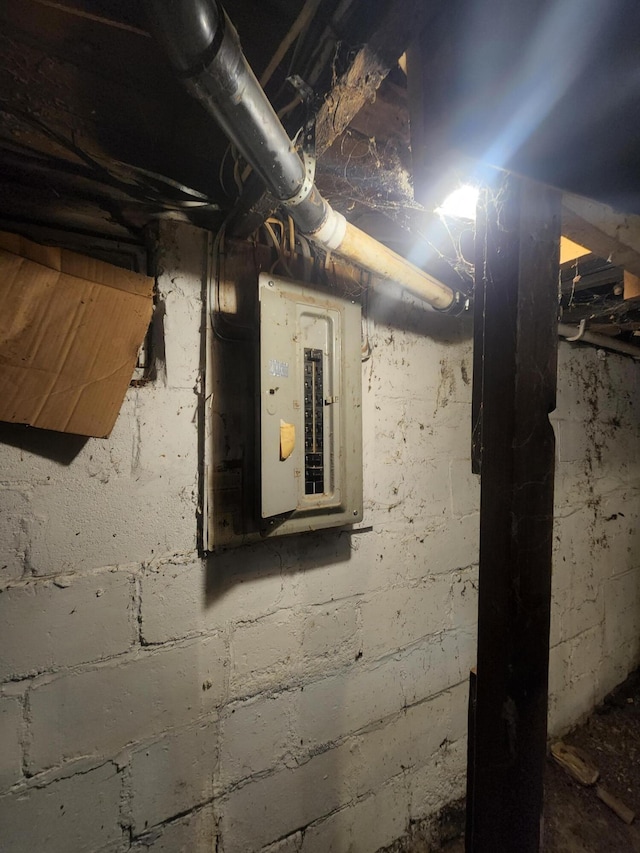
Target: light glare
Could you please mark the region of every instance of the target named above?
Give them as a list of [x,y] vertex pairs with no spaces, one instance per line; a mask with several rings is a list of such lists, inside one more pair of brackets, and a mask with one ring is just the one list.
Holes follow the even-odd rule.
[[471,185],[461,185],[447,196],[441,206],[435,210],[440,216],[444,216],[475,221],[476,215],[476,208],[479,192],[479,187]]

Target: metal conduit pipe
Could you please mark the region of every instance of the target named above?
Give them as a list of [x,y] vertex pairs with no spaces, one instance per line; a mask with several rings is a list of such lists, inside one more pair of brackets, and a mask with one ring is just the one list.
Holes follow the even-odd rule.
[[438,309],[454,311],[464,307],[458,295],[450,288],[352,225],[322,197],[313,181],[314,169],[299,156],[243,54],[236,31],[217,0],[145,0],[150,25],[157,39],[164,47],[177,73],[191,94],[202,102],[240,152],[291,216],[302,232],[315,242],[382,278],[396,282]]
[[619,341],[606,335],[584,330],[577,327],[565,324],[558,324],[558,335],[571,342],[584,342],[598,347],[604,349],[608,349],[623,354],[631,356],[636,359],[640,359],[640,348],[622,341]]

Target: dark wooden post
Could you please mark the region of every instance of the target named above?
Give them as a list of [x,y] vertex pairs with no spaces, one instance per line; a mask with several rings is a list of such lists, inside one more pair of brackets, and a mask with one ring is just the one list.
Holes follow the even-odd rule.
[[474,468],[481,476],[479,616],[475,707],[471,722],[466,853],[533,853],[540,850],[547,712],[554,462],[554,434],[547,415],[556,405],[558,255],[560,234],[560,194],[556,190],[505,173],[483,194],[477,224],[474,390]]

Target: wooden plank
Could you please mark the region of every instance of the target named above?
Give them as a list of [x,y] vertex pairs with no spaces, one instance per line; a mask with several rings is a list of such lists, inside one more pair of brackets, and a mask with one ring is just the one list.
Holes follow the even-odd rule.
[[591,252],[588,248],[584,247],[562,235],[560,245],[560,265],[587,255],[591,253]]
[[572,240],[588,248],[591,252],[619,266],[640,277],[640,215],[621,213],[603,203],[572,194],[564,194],[562,205],[562,233]]
[[481,381],[481,452],[479,456],[481,483],[478,640],[475,727],[470,736],[474,752],[468,768],[468,816],[467,853],[538,853],[540,842],[546,739],[555,438],[547,415],[555,406],[557,346],[557,284],[560,229],[560,194],[554,190],[504,173],[485,197],[477,223],[476,287],[478,294],[474,327],[474,345],[483,367],[474,377],[474,384]]
[[[355,53],[348,68],[333,84],[326,94],[316,117],[316,152],[320,157],[346,129],[365,103],[373,101],[379,87],[391,68],[395,66],[411,41],[433,16],[432,6],[420,0],[390,0],[367,10],[371,36]],[[277,201],[263,190],[258,191],[253,183],[247,189],[239,203],[238,209],[229,224],[229,233],[234,236],[246,236],[254,231],[278,206]],[[371,26],[371,16],[379,15]]]
[[392,140],[395,146],[404,151],[410,152],[410,146],[409,113],[407,103],[407,90],[384,79],[376,94],[375,101],[365,103],[350,123],[349,128],[358,132],[370,139],[374,139],[377,144]]
[[44,6],[58,8],[65,11],[69,14],[74,14],[99,21],[108,26],[113,26],[121,28],[127,28],[133,32],[142,32],[146,26],[146,17],[141,4],[137,3],[118,2],[114,3],[113,0],[28,0]]
[[551,746],[551,754],[554,759],[565,771],[570,776],[580,784],[587,787],[593,785],[597,782],[600,775],[598,769],[587,754],[582,750],[572,745],[564,743],[563,741],[558,741]]
[[640,296],[640,278],[637,276],[627,271],[624,271],[624,299],[626,300],[638,297]]
[[[99,6],[92,11],[86,0],[65,0],[65,2],[56,2],[56,0],[32,0],[40,5],[62,11],[68,14],[96,22],[108,26],[138,34],[146,37],[150,37],[146,30],[129,22],[124,21],[113,15],[113,10],[108,8],[103,9]],[[138,10],[137,4],[133,4],[134,10]],[[118,11],[121,15],[123,11],[122,7]]]
[[599,799],[604,803],[622,820],[628,825],[631,825],[635,819],[635,812],[631,809],[623,802],[600,784],[596,789],[596,793]]
[[434,13],[431,5],[420,0],[393,0],[382,5],[381,14],[368,41],[356,52],[348,69],[337,79],[325,98],[316,118],[316,143],[318,154],[322,154],[349,125],[365,103],[374,101],[377,91],[387,74],[397,63],[411,41],[426,25]]

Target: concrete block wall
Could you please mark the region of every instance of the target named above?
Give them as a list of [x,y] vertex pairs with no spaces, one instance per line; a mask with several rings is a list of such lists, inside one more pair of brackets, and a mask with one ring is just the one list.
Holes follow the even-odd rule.
[[557,441],[553,597],[551,633],[550,696],[549,724],[551,733],[562,733],[588,712],[640,662],[640,445],[640,427],[638,419],[639,364],[630,359],[591,348],[577,348],[565,343],[559,346],[558,405],[552,418]]
[[[110,440],[89,442],[0,428],[0,822],[3,851],[206,853],[367,853],[384,847],[464,793],[467,677],[474,660],[479,486],[469,469],[471,346],[468,329],[384,291],[369,299],[371,359],[364,363],[365,522],[356,529],[273,540],[202,560],[196,553],[201,300],[205,236],[190,227],[170,225],[163,230],[164,259],[160,287],[165,309],[166,360],[154,385],[131,389]],[[626,360],[561,346],[558,495],[551,720],[556,730],[571,724],[638,662],[637,631],[640,596],[634,546],[638,513],[637,367]]]

